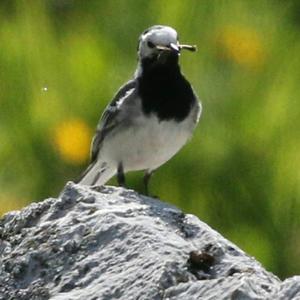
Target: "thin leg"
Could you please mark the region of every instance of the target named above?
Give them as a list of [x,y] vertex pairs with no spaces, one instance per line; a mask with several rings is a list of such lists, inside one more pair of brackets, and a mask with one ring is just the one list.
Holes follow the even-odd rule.
[[117,171],[117,179],[119,186],[125,187],[125,177],[124,173],[123,164],[121,163],[119,163]]
[[151,171],[147,170],[144,175],[143,179],[145,194],[146,195],[148,196],[149,194],[149,190],[148,188],[150,179],[153,173],[153,171]]

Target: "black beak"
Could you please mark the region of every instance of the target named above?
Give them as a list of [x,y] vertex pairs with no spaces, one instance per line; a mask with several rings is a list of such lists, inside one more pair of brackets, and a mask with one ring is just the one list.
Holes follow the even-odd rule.
[[179,47],[178,46],[178,45],[172,43],[168,46],[156,45],[156,47],[155,45],[156,49],[163,51],[173,51],[177,53],[181,52],[180,51]]

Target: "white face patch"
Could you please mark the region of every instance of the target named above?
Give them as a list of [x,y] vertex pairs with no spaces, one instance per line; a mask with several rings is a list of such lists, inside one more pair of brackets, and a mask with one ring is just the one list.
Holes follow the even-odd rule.
[[177,36],[177,32],[172,28],[167,26],[160,26],[149,30],[146,34],[142,35],[140,39],[139,50],[139,57],[142,58],[149,57],[158,51],[155,47],[156,46],[167,46],[171,44],[171,43],[176,44],[178,44]]

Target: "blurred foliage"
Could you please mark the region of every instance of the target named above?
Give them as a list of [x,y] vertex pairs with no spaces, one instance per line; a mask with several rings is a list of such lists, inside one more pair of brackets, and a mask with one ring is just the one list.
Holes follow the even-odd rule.
[[[19,208],[31,201],[57,195],[67,181],[76,178],[87,165],[90,140],[102,111],[121,84],[130,79],[135,69],[137,38],[144,29],[154,24],[167,24],[177,29],[182,43],[198,44],[198,54],[184,53],[181,58],[182,68],[202,100],[204,109],[199,126],[192,141],[175,157],[157,171],[151,183],[152,193],[183,208],[187,212],[195,214],[261,261],[268,269],[283,277],[300,272],[299,250],[300,238],[300,224],[298,216],[300,212],[300,162],[299,158],[300,108],[299,104],[300,90],[300,8],[299,1],[262,0],[244,1],[174,0],[170,1],[96,0],[83,1],[75,0],[1,0],[0,5],[0,183],[0,213]],[[129,186],[141,191],[141,173],[128,175]]]

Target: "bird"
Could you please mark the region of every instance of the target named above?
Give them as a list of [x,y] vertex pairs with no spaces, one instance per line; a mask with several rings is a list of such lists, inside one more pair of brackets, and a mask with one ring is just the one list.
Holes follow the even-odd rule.
[[179,44],[178,35],[175,29],[169,26],[155,25],[147,29],[140,35],[138,43],[138,63],[133,78],[120,88],[104,111],[101,117],[91,144],[91,157],[90,164],[78,180],[81,185],[102,186],[111,178],[116,175],[119,186],[125,187],[125,173],[132,171],[144,171],[143,182],[146,196],[149,194],[149,181],[153,172],[175,155],[186,143],[190,139],[199,120],[202,109],[201,103],[191,85],[181,72],[179,58],[182,50],[196,51],[196,45]]

